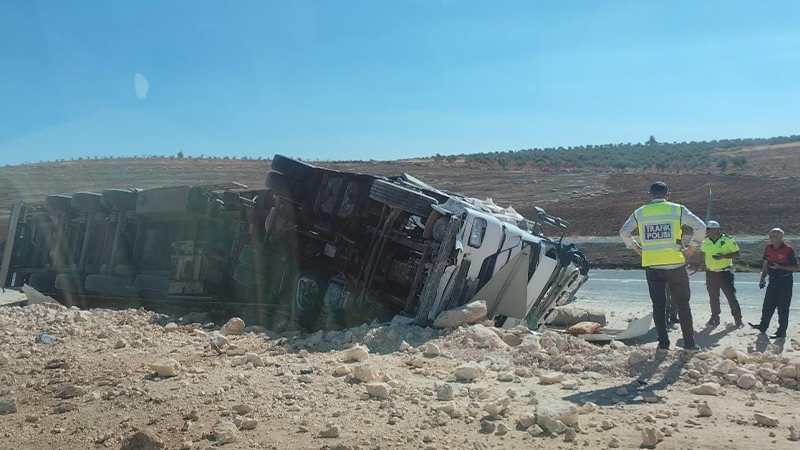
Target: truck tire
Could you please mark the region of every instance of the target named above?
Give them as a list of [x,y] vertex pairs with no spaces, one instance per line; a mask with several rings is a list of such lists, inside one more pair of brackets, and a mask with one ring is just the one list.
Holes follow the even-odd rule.
[[317,174],[318,168],[309,164],[280,155],[275,155],[272,161],[271,170],[274,171],[279,172],[290,178],[298,180],[310,180]]
[[135,289],[136,295],[142,298],[154,298],[166,295],[169,289],[170,280],[168,276],[144,275],[141,274],[136,276],[133,285]]
[[265,186],[271,190],[273,194],[286,199],[294,203],[308,204],[312,201],[309,194],[309,184],[305,181],[297,180],[287,176],[282,173],[272,171],[268,173]]
[[94,274],[86,277],[85,286],[86,291],[89,292],[112,296],[126,296],[128,292],[127,287],[128,284],[127,279],[105,275]]
[[451,216],[444,235],[439,251],[436,255],[430,270],[426,278],[419,300],[419,304],[414,323],[418,326],[424,326],[427,324],[429,315],[437,295],[439,285],[448,263],[451,252],[454,248],[457,235],[461,228],[462,220],[457,216]]
[[45,206],[47,210],[53,213],[68,213],[75,212],[71,205],[72,197],[64,195],[48,195],[45,200]]
[[78,211],[91,213],[102,212],[106,210],[102,203],[102,195],[97,193],[83,192],[79,192],[72,195],[71,207]]
[[374,200],[387,205],[419,216],[427,220],[433,209],[432,205],[439,203],[434,198],[416,191],[382,179],[376,179],[373,183],[370,193],[370,198]]
[[28,281],[28,285],[32,287],[38,291],[42,293],[50,293],[54,292],[55,288],[55,283],[56,275],[53,273],[35,273],[30,276]]
[[101,202],[105,207],[119,211],[130,211],[135,210],[137,197],[137,193],[129,190],[110,189],[108,190],[104,190],[101,195]]
[[84,278],[75,273],[63,273],[56,276],[54,285],[56,290],[67,293],[79,293],[83,292]]

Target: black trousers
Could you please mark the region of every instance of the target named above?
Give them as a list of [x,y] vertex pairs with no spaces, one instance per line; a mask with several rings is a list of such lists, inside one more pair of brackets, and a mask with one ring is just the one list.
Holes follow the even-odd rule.
[[724,293],[730,307],[732,315],[736,323],[740,323],[742,318],[740,306],[736,296],[736,290],[734,286],[734,273],[729,271],[713,272],[715,271],[706,271],[706,285],[709,295],[712,318],[719,320],[721,312],[720,303],[720,290]]
[[785,336],[788,328],[788,319],[793,287],[793,275],[776,277],[770,276],[768,285],[766,290],[762,312],[761,322],[759,327],[762,332],[766,332],[769,326],[772,317],[776,309],[778,313],[778,321],[779,325],[776,334],[779,336]]
[[690,288],[688,274],[684,266],[674,269],[662,269],[646,268],[646,277],[653,307],[653,316],[658,336],[659,346],[666,348],[670,343],[667,330],[667,307],[666,288],[669,287],[673,303],[677,309],[685,347],[694,346],[694,337],[693,322],[689,303],[690,297]]

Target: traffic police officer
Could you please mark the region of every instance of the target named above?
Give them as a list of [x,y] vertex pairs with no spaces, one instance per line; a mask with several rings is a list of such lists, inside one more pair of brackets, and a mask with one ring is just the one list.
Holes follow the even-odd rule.
[[[664,182],[657,182],[651,185],[649,193],[650,203],[639,208],[629,217],[620,230],[620,236],[627,247],[637,252],[641,257],[642,266],[646,269],[646,277],[653,308],[653,316],[657,331],[660,351],[669,348],[670,343],[667,331],[666,288],[668,287],[677,308],[683,339],[684,350],[696,350],[691,309],[689,303],[691,293],[686,265],[686,260],[691,257],[701,244],[705,234],[705,223],[689,211],[685,206],[670,202],[670,191]],[[690,227],[694,232],[689,247],[683,248],[682,239],[682,226]],[[638,229],[639,242],[634,241],[631,235]]]
[[706,285],[709,295],[712,316],[706,326],[716,326],[720,324],[720,289],[725,294],[735,322],[734,326],[738,328],[743,325],[741,310],[736,295],[734,284],[733,259],[740,257],[739,247],[731,236],[721,233],[719,223],[715,221],[709,221],[706,225],[706,236],[700,249],[704,256],[704,263],[706,270]]

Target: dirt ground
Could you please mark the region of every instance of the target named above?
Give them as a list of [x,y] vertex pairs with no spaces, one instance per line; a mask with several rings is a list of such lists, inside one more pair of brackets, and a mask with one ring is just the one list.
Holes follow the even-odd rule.
[[[184,320],[159,316],[145,310],[76,310],[55,306],[0,307],[0,430],[3,449],[293,449],[365,449],[638,448],[648,433],[658,449],[796,448],[792,427],[800,425],[797,384],[799,342],[787,343],[783,354],[770,345],[764,353],[737,347],[695,354],[676,351],[658,357],[652,347],[598,346],[551,332],[536,336],[523,329],[501,331],[481,324],[441,330],[394,324],[376,324],[347,330],[309,335],[279,334],[251,328],[241,335],[244,323],[226,326],[222,335],[198,315]],[[53,343],[35,342],[39,331],[56,337]],[[747,390],[737,386],[741,378],[751,378],[755,385]],[[352,351],[355,344],[370,349]]]

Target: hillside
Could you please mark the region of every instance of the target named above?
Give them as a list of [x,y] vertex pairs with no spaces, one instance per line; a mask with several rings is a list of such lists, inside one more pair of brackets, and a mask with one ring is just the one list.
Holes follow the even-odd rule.
[[[572,222],[569,235],[594,236],[612,236],[634,208],[646,199],[646,190],[652,180],[662,179],[672,186],[674,200],[685,203],[700,215],[704,215],[709,189],[715,192],[715,216],[737,234],[759,235],[772,226],[782,226],[795,235],[799,232],[800,208],[788,207],[800,190],[800,142],[707,150],[710,157],[733,159],[739,155],[748,161],[742,168],[728,166],[724,171],[715,165],[701,170],[644,170],[564,167],[560,168],[528,166],[510,170],[470,164],[464,159],[431,158],[385,162],[322,162],[314,163],[336,169],[383,175],[407,172],[439,188],[482,198],[491,197],[499,204],[512,205],[523,214],[530,214],[535,206],[540,206]],[[20,201],[38,202],[51,193],[69,194],[78,191],[98,191],[106,188],[151,187],[186,184],[216,184],[234,181],[253,187],[262,187],[271,163],[267,160],[168,158],[128,158],[56,162],[0,167],[0,230],[4,230],[11,204]]]

